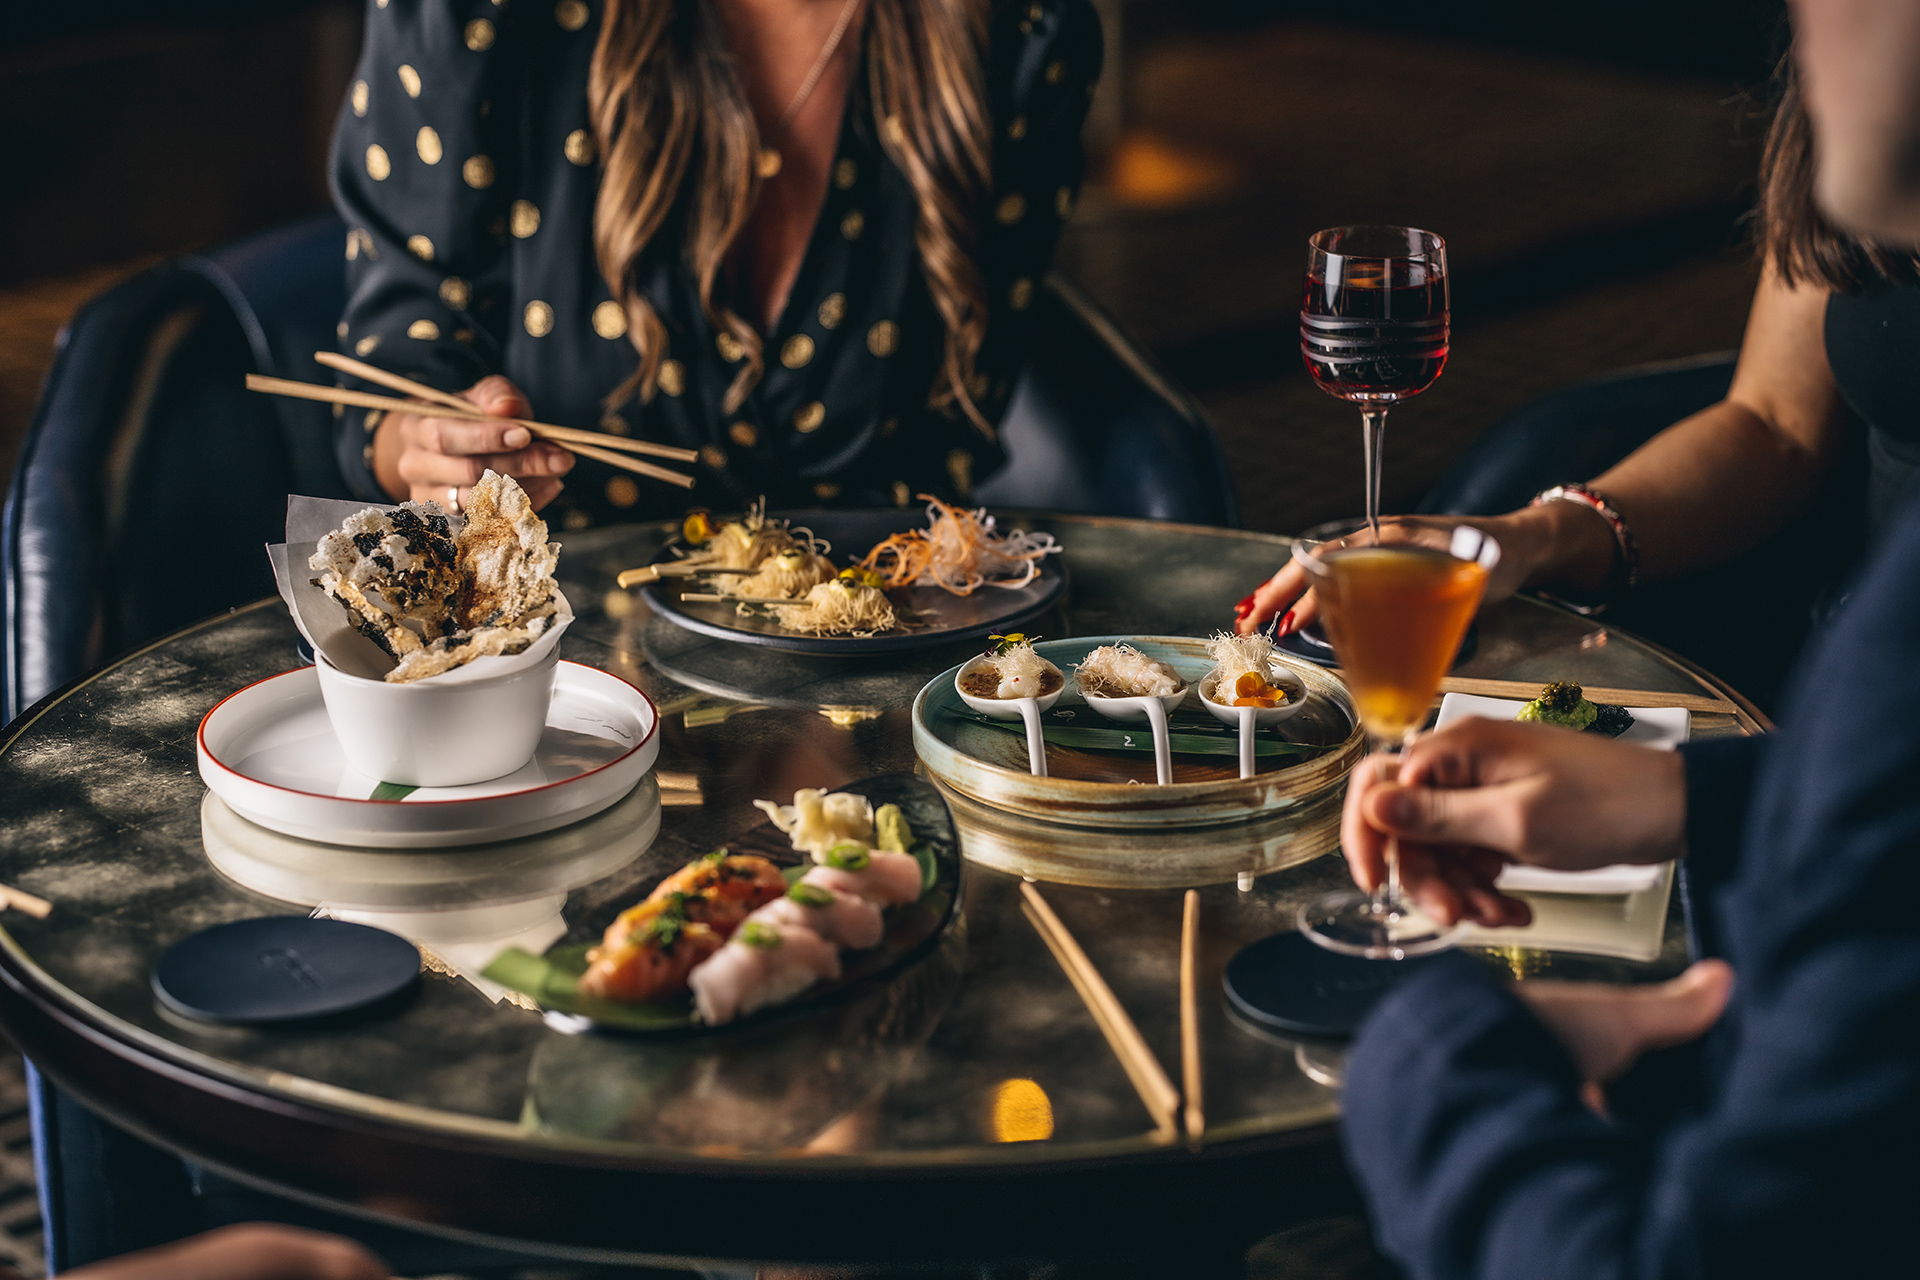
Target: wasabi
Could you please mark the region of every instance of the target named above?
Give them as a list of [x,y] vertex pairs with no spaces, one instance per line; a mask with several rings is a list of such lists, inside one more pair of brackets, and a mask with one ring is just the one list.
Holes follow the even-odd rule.
[[910,850],[913,840],[911,829],[898,805],[888,804],[880,807],[876,813],[874,823],[876,846],[881,850],[904,853]]
[[1551,724],[1582,731],[1595,721],[1598,711],[1595,705],[1584,697],[1582,686],[1571,682],[1555,682],[1547,685],[1539,696],[1524,705],[1516,716],[1516,720]]

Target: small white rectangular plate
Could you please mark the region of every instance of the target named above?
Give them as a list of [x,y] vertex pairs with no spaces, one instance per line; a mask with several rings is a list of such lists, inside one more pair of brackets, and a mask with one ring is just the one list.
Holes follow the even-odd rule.
[[[1568,872],[1513,865],[1503,872],[1496,885],[1502,890],[1541,893],[1617,896],[1644,892],[1654,887],[1666,872],[1667,864],[1651,865],[1621,865],[1580,872]],[[1636,723],[1616,740],[1671,750],[1690,738],[1690,713],[1684,708],[1627,708]],[[1443,699],[1436,723],[1436,729],[1462,718],[1476,716],[1500,720],[1513,720],[1525,702],[1448,692]]]

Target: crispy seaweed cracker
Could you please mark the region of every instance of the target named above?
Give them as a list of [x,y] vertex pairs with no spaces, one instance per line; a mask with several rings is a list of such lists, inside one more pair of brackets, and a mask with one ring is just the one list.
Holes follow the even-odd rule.
[[489,471],[472,489],[465,509],[466,521],[456,540],[461,593],[458,614],[461,630],[520,625],[555,611],[557,590],[554,580],[558,547],[548,541],[546,524],[536,515],[524,491],[511,479]]
[[321,574],[316,583],[343,606],[356,628],[397,661],[385,680],[402,683],[441,674],[480,657],[521,653],[552,626],[560,605],[554,574],[558,547],[547,540],[547,528],[516,481],[488,470],[472,489],[464,524],[457,536],[437,502],[405,503],[389,512],[368,507],[321,540],[308,565]]

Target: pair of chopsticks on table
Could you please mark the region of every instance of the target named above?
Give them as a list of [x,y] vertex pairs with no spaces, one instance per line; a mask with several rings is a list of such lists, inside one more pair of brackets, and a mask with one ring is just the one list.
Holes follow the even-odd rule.
[[[582,457],[588,457],[626,471],[685,488],[693,487],[694,477],[624,455],[643,454],[684,462],[697,461],[697,451],[527,420],[486,415],[469,401],[337,353],[315,352],[315,360],[322,365],[436,405],[433,416],[525,427],[534,438],[556,444]],[[403,413],[422,413],[421,403],[323,385],[251,374],[246,377],[246,388],[263,393]]]
[[1198,1030],[1197,965],[1198,892],[1190,889],[1184,897],[1180,973],[1180,1018],[1184,1093],[1176,1088],[1103,977],[1031,881],[1022,881],[1023,910],[1078,992],[1155,1122],[1157,1138],[1173,1141],[1183,1124],[1190,1143],[1199,1143],[1204,1132],[1203,1090]]

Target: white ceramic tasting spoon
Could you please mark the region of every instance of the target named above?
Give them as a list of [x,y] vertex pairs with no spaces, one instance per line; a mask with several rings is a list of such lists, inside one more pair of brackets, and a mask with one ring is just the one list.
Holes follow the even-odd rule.
[[1286,701],[1277,707],[1232,706],[1229,702],[1216,701],[1215,696],[1219,691],[1220,669],[1216,668],[1200,681],[1199,688],[1202,703],[1217,719],[1238,726],[1238,737],[1240,778],[1247,779],[1255,776],[1255,729],[1279,723],[1297,713],[1306,702],[1304,682],[1277,662],[1272,662],[1265,675],[1270,684],[1286,691]]
[[1053,707],[1065,690],[1065,679],[1054,664],[1046,662],[1047,669],[1060,678],[1060,685],[1051,693],[1036,697],[1013,698],[981,697],[968,693],[961,683],[968,675],[985,667],[991,669],[998,682],[998,670],[992,657],[984,655],[965,663],[955,677],[955,690],[965,703],[976,712],[998,719],[1021,719],[1025,722],[1031,774],[1037,777],[1049,777],[1039,716]]
[[1157,696],[1107,697],[1090,693],[1081,685],[1080,692],[1089,707],[1104,717],[1121,722],[1149,721],[1153,738],[1157,783],[1161,785],[1170,785],[1172,781],[1169,736],[1167,716],[1180,706],[1190,687],[1183,681],[1179,689],[1172,693]]

